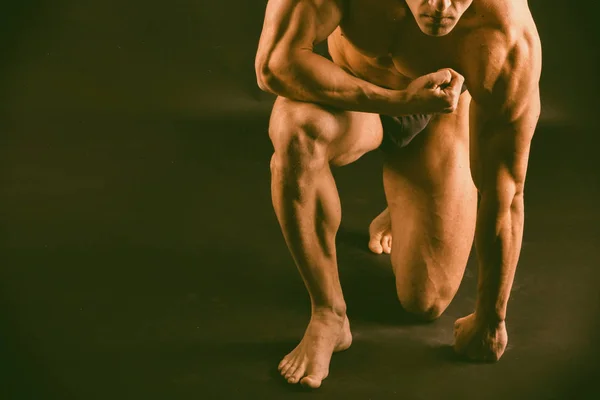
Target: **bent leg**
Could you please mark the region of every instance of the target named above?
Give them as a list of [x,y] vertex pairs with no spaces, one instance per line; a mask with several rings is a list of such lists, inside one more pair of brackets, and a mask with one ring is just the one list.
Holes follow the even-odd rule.
[[302,103],[279,97],[275,103],[270,122],[269,133],[275,149],[271,162],[273,205],[286,242],[310,295],[312,314],[310,323],[300,344],[282,360],[279,366],[282,375],[291,383],[300,382],[315,389],[327,375],[332,352],[343,350],[350,346],[351,338],[344,299],[338,276],[335,242],[335,236],[341,220],[341,205],[329,164],[343,165],[355,160],[365,153],[378,147],[381,142],[381,128],[377,115],[332,110],[308,103]]
[[391,250],[391,258],[396,278],[397,293],[403,308],[423,319],[430,320],[439,317],[453,298],[460,284],[472,246],[476,221],[477,193],[471,177],[469,165],[468,122],[468,105],[470,99],[466,93],[461,100],[456,112],[450,115],[440,115],[408,146],[388,155],[384,168],[384,186],[390,214],[393,243]]

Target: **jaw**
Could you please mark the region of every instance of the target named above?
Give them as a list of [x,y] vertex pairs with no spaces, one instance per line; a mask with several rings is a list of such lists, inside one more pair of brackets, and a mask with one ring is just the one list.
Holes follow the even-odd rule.
[[452,30],[435,30],[421,29],[422,32],[426,35],[432,37],[442,37],[447,35]]

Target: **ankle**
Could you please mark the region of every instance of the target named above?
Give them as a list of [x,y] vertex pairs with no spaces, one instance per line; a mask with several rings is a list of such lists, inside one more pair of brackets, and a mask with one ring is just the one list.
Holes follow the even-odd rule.
[[342,304],[333,306],[329,305],[325,306],[323,305],[313,305],[311,310],[313,316],[324,317],[339,319],[343,320],[346,316],[346,304]]

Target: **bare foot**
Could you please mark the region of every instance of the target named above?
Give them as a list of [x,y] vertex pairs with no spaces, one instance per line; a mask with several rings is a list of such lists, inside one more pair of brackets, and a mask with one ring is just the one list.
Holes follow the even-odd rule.
[[369,248],[373,253],[378,254],[384,253],[389,254],[391,253],[392,240],[391,227],[391,221],[388,207],[383,212],[372,221],[369,227],[369,233],[370,237],[369,244]]
[[338,316],[332,313],[319,313],[313,315],[303,338],[299,344],[293,351],[283,358],[278,367],[281,374],[289,383],[294,384],[299,382],[304,386],[315,389],[321,386],[321,381],[328,376],[330,362],[333,352],[343,351],[350,347],[352,340],[348,318]]

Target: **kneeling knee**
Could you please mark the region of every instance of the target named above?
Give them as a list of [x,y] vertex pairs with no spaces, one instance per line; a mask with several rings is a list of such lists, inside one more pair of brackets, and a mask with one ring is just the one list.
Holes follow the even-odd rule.
[[447,307],[449,303],[441,298],[441,297],[433,295],[429,296],[417,295],[404,295],[399,292],[398,295],[400,301],[403,309],[420,320],[425,321],[432,321],[440,317]]

